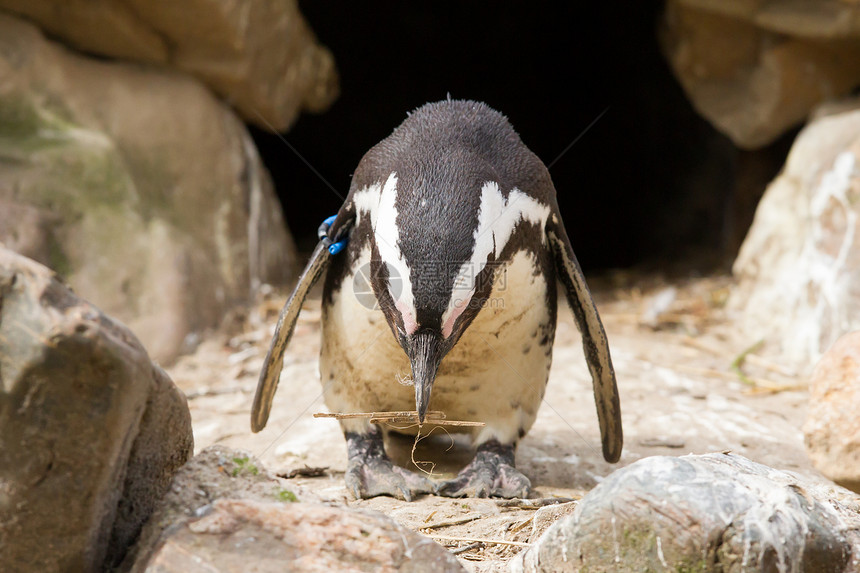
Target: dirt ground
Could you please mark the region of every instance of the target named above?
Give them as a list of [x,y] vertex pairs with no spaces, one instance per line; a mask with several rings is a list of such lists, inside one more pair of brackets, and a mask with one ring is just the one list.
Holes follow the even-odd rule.
[[[554,359],[547,393],[534,427],[519,445],[516,464],[532,481],[537,497],[578,499],[610,473],[645,456],[674,456],[729,450],[770,466],[807,475],[818,476],[804,452],[801,428],[807,409],[806,379],[781,367],[767,342],[743,339],[724,306],[733,282],[729,277],[717,276],[669,281],[659,276],[619,272],[590,280],[609,337],[621,398],[625,448],[619,464],[604,463],[601,453],[591,382],[580,346],[580,338],[565,302],[560,304]],[[285,473],[305,466],[329,468],[322,476],[287,479],[286,485],[300,497],[380,510],[405,526],[434,536],[457,553],[468,571],[504,571],[506,561],[536,539],[544,524],[543,514],[557,515],[573,508],[573,502],[550,512],[545,511],[535,520],[535,508],[505,507],[498,499],[446,499],[428,495],[410,503],[384,497],[354,501],[342,481],[346,462],[345,444],[336,420],[313,418],[314,412],[325,412],[316,365],[319,350],[319,296],[308,302],[294,334],[268,426],[262,433],[252,434],[249,425],[251,399],[285,293],[270,294],[245,316],[235,315],[221,332],[207,336],[193,355],[185,356],[168,372],[189,397],[197,451],[215,443],[241,449],[258,456],[270,471]],[[434,476],[451,477],[472,456],[467,444],[442,434],[420,442],[414,458],[435,461]],[[389,441],[398,463],[410,464],[412,438]],[[473,540],[493,540],[505,543],[480,543]]]

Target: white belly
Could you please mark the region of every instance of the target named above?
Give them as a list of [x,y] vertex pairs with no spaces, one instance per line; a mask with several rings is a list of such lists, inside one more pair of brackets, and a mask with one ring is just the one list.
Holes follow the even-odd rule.
[[[441,364],[432,391],[429,409],[444,411],[448,419],[481,421],[487,425],[474,433],[478,444],[493,438],[503,443],[513,443],[531,427],[543,396],[550,366],[555,324],[554,311],[545,305],[547,285],[543,275],[536,273],[534,257],[521,250],[504,269],[505,279],[497,282],[488,302]],[[414,388],[402,382],[412,376],[409,360],[395,339],[381,311],[366,308],[353,293],[353,277],[347,276],[339,293],[334,293],[331,304],[323,308],[320,370],[326,404],[332,412],[365,412],[415,409]],[[367,421],[349,420],[342,422],[345,431],[366,431]],[[362,256],[363,262],[369,262],[368,252]]]

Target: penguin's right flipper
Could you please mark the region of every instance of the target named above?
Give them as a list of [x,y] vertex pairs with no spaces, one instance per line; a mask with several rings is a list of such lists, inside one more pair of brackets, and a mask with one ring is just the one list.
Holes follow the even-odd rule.
[[283,364],[283,355],[293,333],[298,316],[309,291],[323,274],[328,267],[332,256],[325,241],[320,241],[314,250],[291,295],[282,309],[268,353],[263,364],[253,403],[251,417],[251,427],[253,432],[259,432],[266,426],[274,398]]
[[556,272],[565,288],[568,301],[572,309],[581,334],[584,353],[591,373],[602,442],[603,455],[606,461],[614,463],[620,458],[623,442],[623,437],[619,397],[607,339],[602,323],[565,229],[559,217],[554,213],[547,225],[547,233],[555,259]]

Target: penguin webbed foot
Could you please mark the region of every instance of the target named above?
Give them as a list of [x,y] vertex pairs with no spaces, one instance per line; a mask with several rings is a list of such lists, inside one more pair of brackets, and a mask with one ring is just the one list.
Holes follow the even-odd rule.
[[494,439],[478,446],[475,458],[459,472],[456,478],[446,481],[439,485],[436,491],[437,495],[449,497],[480,497],[527,498],[531,488],[530,480],[514,467],[514,445],[503,445]]
[[366,433],[346,433],[348,456],[348,463],[345,478],[347,487],[357,499],[365,499],[382,495],[387,495],[407,501],[412,501],[417,495],[433,493],[436,486],[427,478],[395,465],[388,457],[384,450],[382,434],[376,430]]

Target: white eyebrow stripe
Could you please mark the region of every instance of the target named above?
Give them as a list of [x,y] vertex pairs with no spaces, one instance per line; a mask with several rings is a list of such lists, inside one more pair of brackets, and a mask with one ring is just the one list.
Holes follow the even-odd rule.
[[363,213],[369,216],[380,258],[398,273],[402,281],[402,290],[399,297],[394,301],[401,314],[408,335],[418,329],[411,278],[411,272],[399,248],[399,232],[396,221],[397,217],[396,199],[398,178],[396,172],[391,172],[384,184],[376,183],[356,192],[353,199],[357,214],[356,226],[360,223]]
[[356,192],[353,198],[353,202],[356,209],[356,218],[355,227],[360,224],[362,216],[366,215],[370,216],[371,222],[371,228],[375,228],[381,191],[381,183],[375,183]]
[[[461,299],[475,288],[475,279],[486,266],[491,253],[497,258],[509,240],[516,226],[523,220],[544,227],[550,213],[550,207],[536,200],[516,188],[512,189],[506,200],[502,193],[497,182],[488,181],[483,184],[481,191],[481,202],[477,226],[473,234],[475,242],[470,260],[463,263],[455,280],[448,306],[442,318],[442,323],[445,327],[443,333],[446,338],[451,334],[454,320],[449,320],[453,313],[461,314],[462,310],[454,305],[459,290]],[[542,242],[545,237],[541,235]]]

